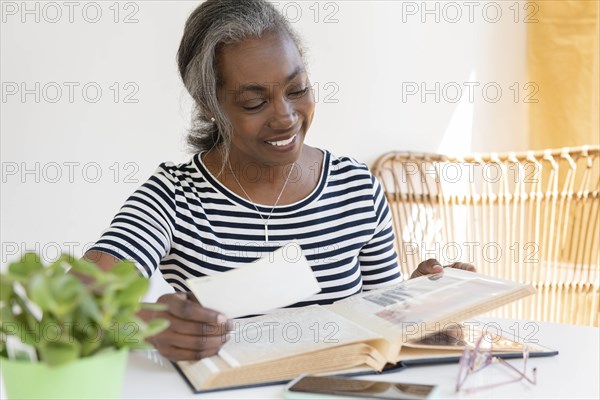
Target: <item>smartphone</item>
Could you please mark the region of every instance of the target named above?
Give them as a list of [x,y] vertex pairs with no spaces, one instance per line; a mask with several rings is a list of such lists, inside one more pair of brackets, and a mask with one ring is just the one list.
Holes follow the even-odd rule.
[[362,398],[369,399],[394,400],[401,399],[433,399],[436,393],[437,386],[431,385],[363,380],[346,377],[302,375],[289,383],[285,389],[285,394],[284,398],[292,400],[295,399],[321,399],[325,400]]

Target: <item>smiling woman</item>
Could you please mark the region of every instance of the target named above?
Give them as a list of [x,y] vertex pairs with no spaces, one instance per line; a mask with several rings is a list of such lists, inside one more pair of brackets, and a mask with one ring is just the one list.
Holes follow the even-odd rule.
[[[270,4],[261,0],[229,1],[210,0],[201,4],[191,15],[186,24],[178,55],[179,68],[184,84],[195,102],[195,114],[189,140],[195,153],[189,162],[181,164],[163,163],[144,185],[131,195],[97,243],[85,255],[107,270],[119,259],[132,259],[144,275],[149,276],[158,270],[178,293],[165,295],[158,299],[169,308],[155,316],[171,320],[170,328],[153,338],[153,342],[162,354],[173,360],[196,359],[215,354],[226,339],[227,317],[188,299],[186,279],[241,268],[293,240],[299,243],[321,287],[320,293],[293,306],[330,303],[363,291],[397,283],[401,278],[397,262],[390,211],[381,187],[365,165],[349,157],[338,157],[328,151],[308,146],[305,142],[315,111],[315,103],[300,41],[284,17]],[[419,266],[417,274],[439,272],[443,269],[434,259]],[[460,264],[460,268],[473,269],[469,264]]]

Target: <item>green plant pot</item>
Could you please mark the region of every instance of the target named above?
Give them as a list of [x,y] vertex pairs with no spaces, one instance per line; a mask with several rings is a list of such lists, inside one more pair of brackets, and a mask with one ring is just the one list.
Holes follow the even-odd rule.
[[127,361],[128,349],[124,348],[120,350],[102,353],[91,357],[83,358],[59,367],[51,367],[46,364],[1,359],[3,380],[4,385],[8,399],[12,400],[21,399],[119,399],[121,395],[125,369]]

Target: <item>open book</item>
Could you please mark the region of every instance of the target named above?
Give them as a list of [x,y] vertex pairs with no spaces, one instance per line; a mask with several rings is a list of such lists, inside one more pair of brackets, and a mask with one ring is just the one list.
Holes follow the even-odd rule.
[[[179,361],[176,366],[196,391],[202,391],[253,385],[262,383],[289,380],[302,373],[349,372],[368,369],[381,372],[387,364],[396,364],[402,360],[431,357],[422,349],[432,346],[443,357],[459,355],[466,342],[457,347],[464,334],[456,335],[457,323],[534,293],[534,289],[530,286],[455,269],[446,269],[444,273],[420,277],[386,288],[362,293],[326,306],[317,305],[293,309],[283,309],[267,315],[235,321],[235,331],[218,355],[195,362]],[[521,345],[504,340],[505,351],[521,351]],[[446,336],[431,336],[440,333]]]

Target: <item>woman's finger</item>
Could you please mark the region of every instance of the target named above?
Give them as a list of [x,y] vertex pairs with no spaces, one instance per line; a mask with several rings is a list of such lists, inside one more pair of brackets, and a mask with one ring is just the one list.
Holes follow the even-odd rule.
[[172,361],[183,360],[194,360],[216,354],[223,345],[229,339],[228,335],[216,336],[202,336],[181,334],[171,330],[169,329],[153,337],[150,341],[161,354]]
[[185,349],[194,350],[198,352],[204,350],[212,349],[218,351],[227,340],[227,335],[219,336],[204,336],[182,335],[177,335],[176,339],[171,344],[176,347]]
[[219,324],[209,324],[186,320],[171,316],[167,318],[171,321],[170,329],[178,333],[186,335],[203,336],[224,336],[228,332],[233,330],[233,325],[231,321]]
[[226,316],[214,310],[203,307],[200,303],[188,299],[186,293],[175,293],[161,296],[158,301],[167,304],[169,312],[181,319],[186,320],[218,325],[226,323],[228,320]]
[[415,278],[420,276],[443,272],[443,268],[441,264],[435,259],[428,259],[418,265],[417,269],[412,273],[411,278]]
[[421,263],[420,263],[417,269],[421,274],[425,275],[443,272],[443,268],[441,264],[435,259],[429,259],[425,261]]
[[460,262],[455,262],[455,263],[445,266],[444,268],[450,267],[451,268],[466,270],[472,272],[476,272],[476,268],[473,264]]

